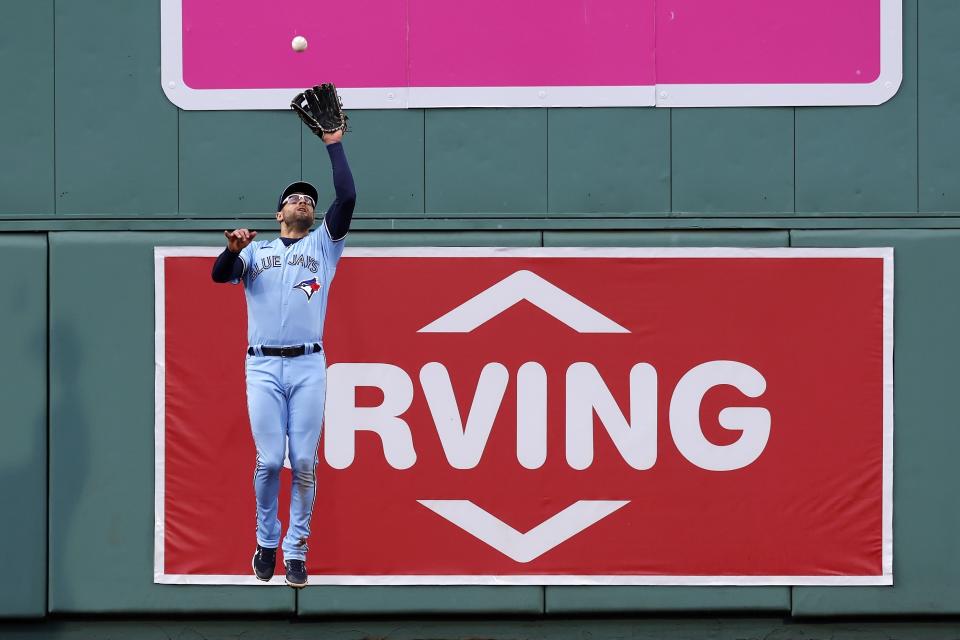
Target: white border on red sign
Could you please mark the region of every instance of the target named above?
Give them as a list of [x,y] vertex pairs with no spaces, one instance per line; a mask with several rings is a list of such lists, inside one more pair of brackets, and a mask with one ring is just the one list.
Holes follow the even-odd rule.
[[[420,87],[348,88],[338,89],[346,109],[436,108],[461,107],[605,107],[640,106],[685,107],[877,105],[894,97],[902,81],[902,0],[879,0],[881,4],[881,63],[879,77],[872,83],[786,84],[658,84],[654,86],[549,86],[527,87]],[[173,104],[185,110],[265,110],[288,109],[291,98],[303,88],[271,89],[192,89],[183,80],[182,0],[161,0],[161,84],[166,95]]]
[[[883,344],[882,573],[875,576],[737,576],[517,575],[316,575],[311,577],[311,585],[633,585],[805,585],[828,586],[880,586],[893,584],[893,353],[894,248],[534,248],[420,247],[416,248],[347,248],[342,257],[373,258],[418,257],[469,258],[485,257],[642,258],[875,258],[883,260]],[[165,258],[170,257],[214,257],[222,253],[222,247],[156,247],[154,253],[155,277],[155,484],[154,583],[167,584],[284,585],[283,576],[276,576],[268,583],[259,582],[253,575],[217,575],[167,574],[164,569],[165,417]]]

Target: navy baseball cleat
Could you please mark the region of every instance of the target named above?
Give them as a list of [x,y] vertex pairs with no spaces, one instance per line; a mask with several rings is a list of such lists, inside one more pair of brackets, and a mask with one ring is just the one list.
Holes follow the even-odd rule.
[[286,569],[286,584],[294,588],[301,588],[306,586],[308,582],[308,577],[304,560],[293,559],[285,561]]
[[274,575],[276,559],[276,548],[266,548],[258,545],[252,560],[252,565],[256,579],[266,582],[270,580]]

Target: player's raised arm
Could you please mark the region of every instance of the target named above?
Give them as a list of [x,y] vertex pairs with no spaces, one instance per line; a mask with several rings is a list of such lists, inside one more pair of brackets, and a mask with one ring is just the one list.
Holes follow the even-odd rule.
[[253,241],[258,232],[245,229],[237,229],[232,231],[223,231],[226,238],[226,248],[218,257],[214,264],[212,272],[212,278],[215,282],[224,283],[238,280],[243,274],[243,262],[239,258],[240,252]]
[[323,137],[331,162],[333,173],[333,179],[336,196],[326,213],[324,221],[331,238],[335,241],[341,240],[347,235],[351,223],[356,201],[356,192],[353,177],[341,142],[342,132],[338,131],[334,134],[323,135]]
[[321,84],[298,94],[292,101],[291,106],[308,128],[324,142],[331,160],[336,197],[328,209],[323,222],[331,238],[335,241],[342,240],[349,230],[356,201],[356,192],[352,174],[342,144],[342,138],[347,129],[347,116],[342,110],[341,103],[333,84]]

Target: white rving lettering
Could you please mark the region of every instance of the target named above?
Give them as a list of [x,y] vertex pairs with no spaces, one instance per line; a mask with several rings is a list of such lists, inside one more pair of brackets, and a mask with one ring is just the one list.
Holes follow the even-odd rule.
[[420,381],[446,457],[451,466],[456,469],[470,469],[476,467],[480,460],[501,404],[509,379],[509,374],[505,366],[499,363],[489,363],[482,369],[465,426],[461,418],[448,370],[441,363],[431,362],[421,368]]
[[569,366],[566,376],[566,460],[572,468],[580,470],[588,468],[593,463],[594,451],[594,411],[624,459],[634,469],[645,470],[654,466],[657,454],[657,375],[655,369],[647,363],[636,364],[630,371],[630,421],[626,420],[596,367],[590,363],[578,362]]
[[708,390],[718,385],[731,385],[748,397],[755,398],[763,394],[766,388],[766,380],[755,368],[736,361],[713,361],[696,366],[684,375],[676,386],[671,402],[669,416],[672,437],[678,449],[686,459],[699,467],[714,471],[729,471],[745,467],[755,461],[765,448],[770,434],[771,416],[767,409],[759,407],[732,407],[723,409],[719,414],[718,421],[722,427],[732,430],[741,430],[742,434],[736,442],[728,445],[716,445],[708,441],[702,431],[699,417],[701,401]]
[[[409,407],[413,398],[413,383],[404,370],[394,365],[375,363],[338,363],[328,367],[324,447],[325,460],[335,469],[343,469],[351,466],[355,456],[355,431],[372,431],[380,435],[386,461],[395,469],[406,469],[412,467],[417,458],[408,424],[400,417]],[[375,407],[356,407],[356,391],[357,387],[375,387],[383,390],[384,402]]]
[[547,454],[547,374],[543,366],[535,362],[527,362],[519,368],[517,378],[517,458],[521,465],[528,469],[539,469],[545,462]]
[[[335,469],[345,469],[354,462],[356,431],[372,431],[380,437],[386,462],[396,469],[408,469],[418,461],[410,426],[401,416],[409,409],[415,392],[410,374],[395,365],[380,363],[338,363],[328,367],[324,449],[325,460]],[[657,371],[648,363],[636,363],[629,372],[629,407],[622,411],[594,364],[579,361],[567,367],[565,384],[565,458],[571,469],[584,470],[594,463],[595,415],[625,462],[636,470],[652,469],[657,459]],[[722,427],[743,432],[737,441],[728,445],[714,445],[704,436],[699,418],[702,399],[712,387],[731,385],[750,398],[758,398],[766,389],[766,379],[754,368],[736,361],[712,361],[695,366],[680,379],[672,395],[669,410],[670,432],[679,452],[692,464],[710,471],[730,471],[746,467],[760,456],[770,436],[771,413],[763,407],[727,407],[717,417]],[[449,372],[443,364],[433,361],[422,366],[418,377],[447,461],[455,469],[473,469],[480,463],[510,380],[510,372],[500,363],[488,363],[481,371],[465,421],[460,413]],[[518,463],[529,470],[542,467],[547,457],[547,372],[541,364],[528,361],[517,370],[516,442]],[[381,389],[384,401],[376,407],[356,407],[356,390],[361,386]]]

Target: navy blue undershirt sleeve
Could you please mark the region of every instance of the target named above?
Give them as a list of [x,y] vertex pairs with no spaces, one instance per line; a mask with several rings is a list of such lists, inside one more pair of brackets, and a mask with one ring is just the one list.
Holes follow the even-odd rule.
[[353,177],[341,142],[326,146],[331,161],[333,172],[333,179],[336,196],[326,213],[324,221],[332,239],[336,241],[343,239],[347,235],[351,223],[356,201],[356,193]]
[[239,253],[226,249],[217,257],[212,270],[212,279],[218,283],[225,283],[237,280],[242,276],[243,270],[243,261],[239,259]]

